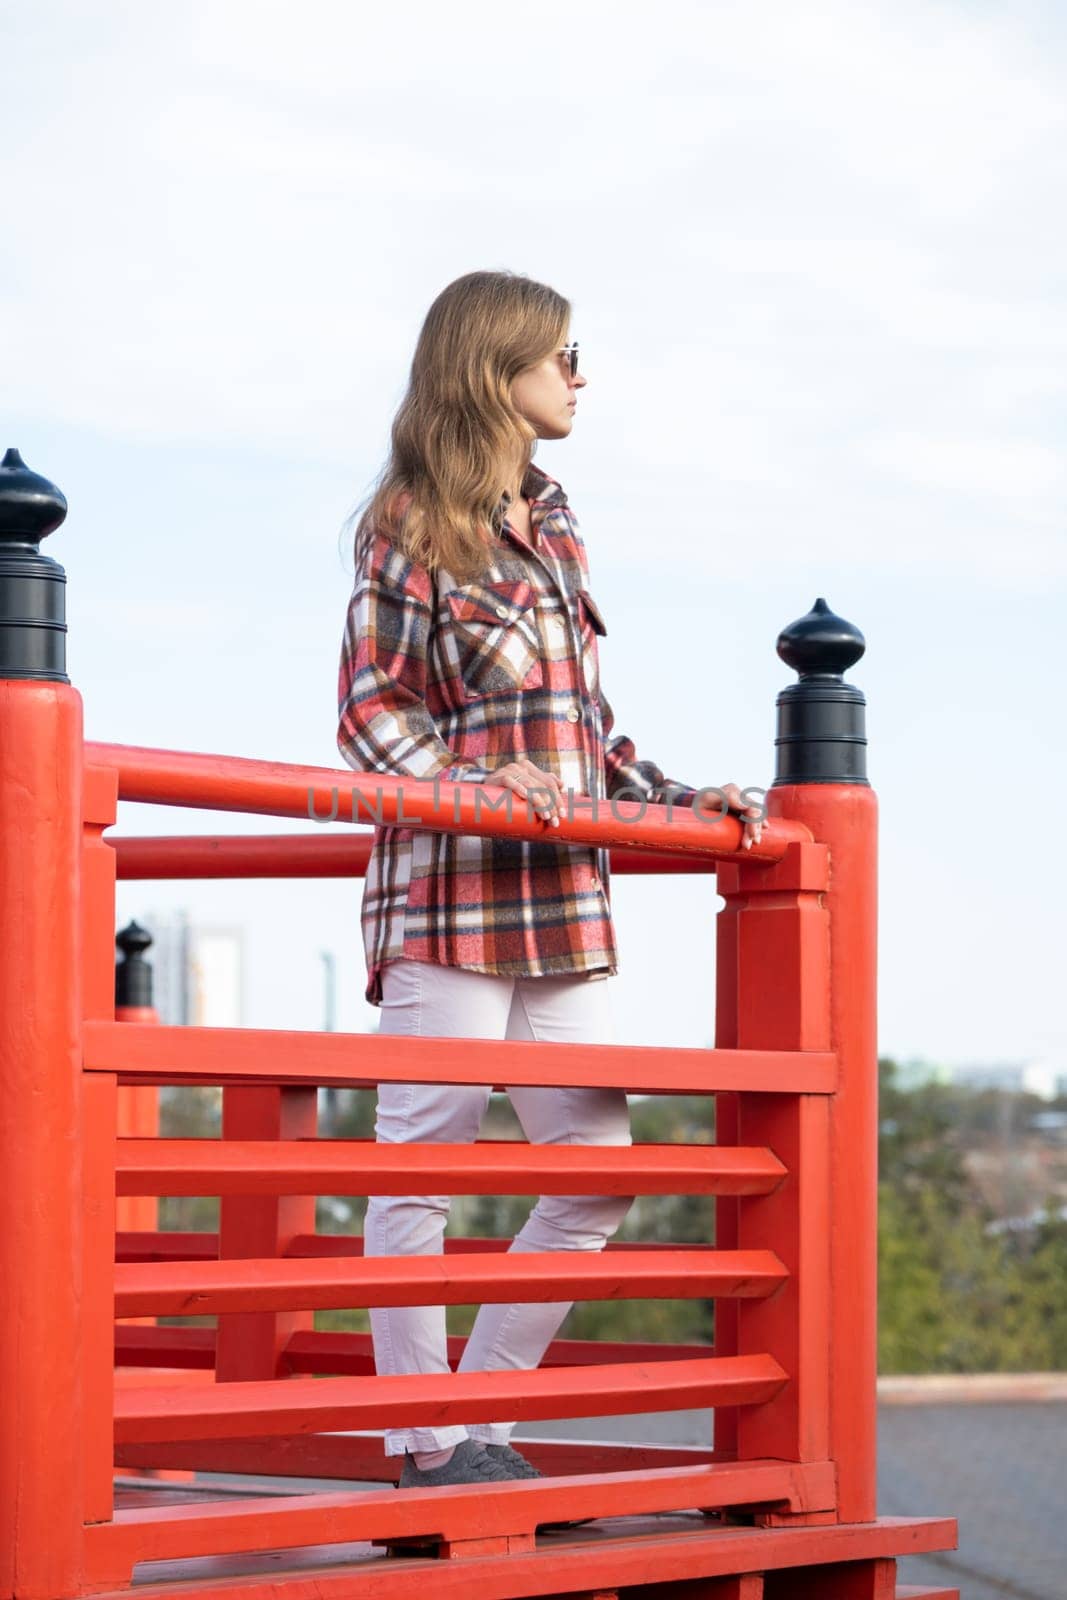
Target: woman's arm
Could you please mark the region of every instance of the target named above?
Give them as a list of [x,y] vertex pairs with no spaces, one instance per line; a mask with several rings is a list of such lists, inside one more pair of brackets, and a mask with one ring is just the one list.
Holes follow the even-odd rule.
[[[727,812],[738,816],[743,824],[742,848],[750,849],[753,843],[759,843],[766,818],[765,807],[750,801],[751,790],[741,791],[733,783],[696,789],[667,779],[660,768],[651,760],[638,760],[632,739],[622,736],[608,737],[614,725],[614,713],[601,688],[600,697],[608,799],[625,790],[635,791],[651,803],[688,807],[708,821]],[[697,796],[705,796],[698,807],[693,806]]]
[[338,689],[339,717],[337,743],[345,762],[356,770],[385,772],[415,778],[441,777],[449,781],[486,781],[490,770],[459,759],[442,740],[426,703],[427,651],[433,616],[433,591],[430,575],[380,534],[365,542],[348,610],[341,653]]
[[608,799],[624,788],[637,791],[650,803],[662,804],[670,800],[672,804],[690,806],[699,789],[667,779],[660,768],[651,760],[637,758],[633,740],[619,734],[609,738],[615,722],[613,710],[601,688],[600,698]]

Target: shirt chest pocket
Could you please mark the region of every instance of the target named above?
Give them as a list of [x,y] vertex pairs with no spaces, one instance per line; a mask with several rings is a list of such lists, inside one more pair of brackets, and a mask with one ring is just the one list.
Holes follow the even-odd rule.
[[600,609],[587,590],[583,588],[579,593],[579,613],[581,628],[582,656],[582,667],[586,688],[594,699],[599,698],[599,678],[598,637],[606,634],[607,630]]
[[465,584],[446,593],[447,619],[455,651],[456,670],[467,700],[539,687],[543,682],[543,667],[536,615],[536,590],[528,581]]

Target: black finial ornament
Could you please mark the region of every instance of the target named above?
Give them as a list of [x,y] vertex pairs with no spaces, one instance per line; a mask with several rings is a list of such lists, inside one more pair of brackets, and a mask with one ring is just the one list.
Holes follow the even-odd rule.
[[833,613],[824,598],[818,598],[809,613],[788,625],[777,638],[777,654],[799,674],[799,682],[785,688],[778,696],[777,767],[774,784],[835,783],[867,784],[866,763],[865,700],[861,690],[844,682],[842,675],[864,655],[865,643],[861,630]]
[[69,682],[65,669],[65,572],[58,563],[39,552],[39,542],[61,524],[67,513],[66,497],[51,483],[25,466],[17,449],[8,449],[0,464],[0,678],[23,678]]
[[116,1007],[153,1006],[153,976],[151,967],[145,958],[145,953],[153,942],[152,936],[133,919],[129,924],[116,935],[116,942],[122,953],[122,959],[116,963],[115,1002]]

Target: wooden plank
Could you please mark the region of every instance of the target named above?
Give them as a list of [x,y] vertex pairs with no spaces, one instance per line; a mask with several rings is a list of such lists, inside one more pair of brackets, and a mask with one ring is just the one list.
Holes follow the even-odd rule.
[[896,1600],[896,1561],[888,1556],[809,1567],[806,1571],[771,1574],[766,1580],[765,1600]]
[[[129,1444],[115,1446],[115,1467],[188,1470],[224,1474],[384,1482],[397,1481],[403,1457],[385,1455],[381,1434],[345,1433]],[[659,1470],[663,1468],[710,1464],[719,1459],[711,1450],[665,1445],[634,1445],[609,1442],[546,1439],[516,1441],[526,1457],[546,1475]],[[244,1484],[245,1493],[255,1493],[253,1486]]]
[[[119,1323],[114,1330],[116,1364],[124,1368],[163,1367],[210,1369],[214,1366],[215,1330],[199,1327],[147,1326],[141,1323]],[[284,1348],[284,1368],[288,1373],[351,1376],[371,1374],[376,1370],[370,1333],[311,1331],[294,1334]],[[625,1362],[705,1358],[715,1353],[709,1344],[659,1344],[647,1342],[563,1339],[552,1341],[539,1365],[543,1367],[597,1365]],[[467,1340],[457,1336],[447,1339],[448,1360],[453,1370],[458,1364]]]
[[[219,1210],[219,1255],[221,1259],[256,1259],[284,1254],[293,1238],[316,1230],[316,1203],[314,1191],[258,1184],[251,1191],[244,1186],[222,1192]],[[229,1085],[222,1092],[222,1149],[243,1147],[243,1141],[258,1141],[262,1150],[315,1146],[318,1132],[317,1091],[313,1086],[257,1086]],[[287,1310],[235,1313],[219,1318],[215,1371],[220,1382],[282,1377],[282,1353],[291,1335],[314,1329],[313,1312]],[[119,1161],[126,1141],[119,1141]]]
[[537,1524],[565,1517],[607,1515],[614,1517],[670,1511],[692,1507],[780,1502],[806,1508],[832,1502],[832,1474],[825,1463],[803,1468],[788,1463],[752,1462],[549,1480],[528,1480],[418,1492],[366,1491],[133,1508],[118,1513],[113,1525],[86,1530],[89,1577],[129,1571],[136,1562],[360,1540],[413,1537],[430,1531],[442,1539],[481,1538],[532,1531]]
[[[301,1031],[124,1024],[90,1021],[83,1028],[85,1069],[118,1072],[124,1081],[215,1084],[240,1081],[368,1087],[381,1082],[497,1083],[501,1065],[500,1044],[494,1040],[443,1039]],[[697,1094],[720,1091],[832,1093],[836,1085],[836,1058],[832,1052],[689,1049],[618,1045],[546,1043],[508,1041],[507,1072],[509,1085],[613,1087],[632,1093]]]
[[399,1194],[696,1194],[767,1195],[777,1188],[787,1173],[770,1149],[642,1144],[627,1146],[530,1145],[523,1141],[479,1141],[473,1144],[391,1144],[362,1139],[255,1139],[118,1138],[115,1187],[118,1194],[277,1196]]
[[669,1580],[663,1583],[642,1584],[637,1591],[630,1589],[626,1591],[626,1600],[765,1600],[764,1576],[761,1572],[709,1578],[683,1579],[680,1583]]
[[124,1264],[115,1268],[115,1314],[118,1318],[147,1315],[197,1315],[256,1310],[466,1304],[648,1298],[708,1298],[720,1295],[760,1297],[773,1293],[788,1277],[785,1268],[772,1251],[678,1251],[669,1255],[636,1250],[623,1256],[584,1251],[514,1252],[499,1256],[404,1256],[302,1261],[286,1259]]
[[519,1420],[656,1412],[725,1404],[760,1404],[778,1393],[787,1381],[787,1373],[770,1357],[751,1356],[568,1369],[478,1372],[362,1378],[297,1378],[236,1383],[122,1388],[116,1396],[115,1437],[117,1443],[226,1437],[233,1438],[458,1422],[495,1421],[501,1414]]
[[[372,830],[348,833],[134,836],[110,834],[108,842],[115,852],[117,877],[124,880],[345,878],[364,877],[375,837]],[[717,861],[706,856],[617,846],[609,851],[611,875],[715,874]]]
[[[638,1600],[641,1586],[670,1574],[673,1583],[804,1567],[812,1563],[881,1555],[912,1555],[953,1547],[956,1530],[950,1519],[882,1518],[868,1524],[780,1530],[733,1528],[675,1516],[667,1529],[655,1520],[605,1521],[600,1528],[544,1537],[533,1552],[485,1557],[477,1563],[477,1600],[512,1600],[518,1596],[557,1595],[622,1587]],[[365,1542],[323,1546],[286,1559],[284,1555],[220,1557],[210,1573],[175,1562],[144,1573],[136,1588],[137,1600],[280,1600],[353,1600],[427,1600],[471,1600],[472,1572],[464,1563],[385,1559],[369,1553]],[[87,1530],[92,1567],[86,1581],[115,1583],[107,1563],[108,1528]],[[130,1600],[129,1589],[113,1589],[96,1600]]]
[[740,1100],[741,1131],[748,1140],[757,1135],[780,1152],[790,1167],[790,1180],[762,1205],[738,1207],[738,1245],[743,1250],[766,1248],[771,1239],[789,1269],[789,1281],[783,1293],[759,1304],[738,1305],[738,1353],[770,1351],[795,1379],[775,1405],[739,1419],[738,1455],[743,1458],[779,1456],[798,1460],[820,1460],[829,1457],[828,1416],[830,1275],[828,1241],[833,1228],[828,1197],[829,1101],[824,1097],[745,1097]]
[[[217,1233],[207,1231],[179,1231],[119,1230],[115,1236],[115,1259],[121,1262],[174,1260],[216,1260],[219,1255]],[[294,1258],[364,1255],[362,1235],[312,1233],[295,1235],[282,1254]],[[447,1236],[443,1241],[446,1254],[505,1253],[510,1249],[511,1238]],[[704,1246],[663,1241],[609,1240],[604,1247],[609,1252],[641,1250],[664,1252],[709,1248]]]
[[[287,764],[214,753],[190,752],[86,741],[86,760],[117,770],[120,799],[295,818],[301,821],[414,825],[434,831],[543,841],[550,829],[525,806],[512,806],[509,792],[491,785],[393,777],[385,774]],[[552,843],[651,848],[769,865],[779,861],[790,844],[813,837],[806,827],[780,815],[748,852],[741,850],[743,829],[738,817],[697,814],[692,808],[613,799],[609,802],[572,797],[562,813]]]

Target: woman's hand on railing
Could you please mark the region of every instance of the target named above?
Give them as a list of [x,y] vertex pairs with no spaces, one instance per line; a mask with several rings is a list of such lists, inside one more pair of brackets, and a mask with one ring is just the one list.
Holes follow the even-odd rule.
[[492,771],[483,782],[509,789],[525,800],[529,797],[530,808],[554,827],[559,827],[559,811],[563,798],[563,789],[556,775],[538,767],[526,758],[521,758]]
[[[726,783],[715,788],[700,791],[694,799],[694,809],[703,814],[736,815],[743,823],[742,848],[747,850],[760,842],[763,827],[767,822],[765,806],[748,802],[745,794],[733,783]],[[704,804],[697,804],[704,795],[708,797]]]

